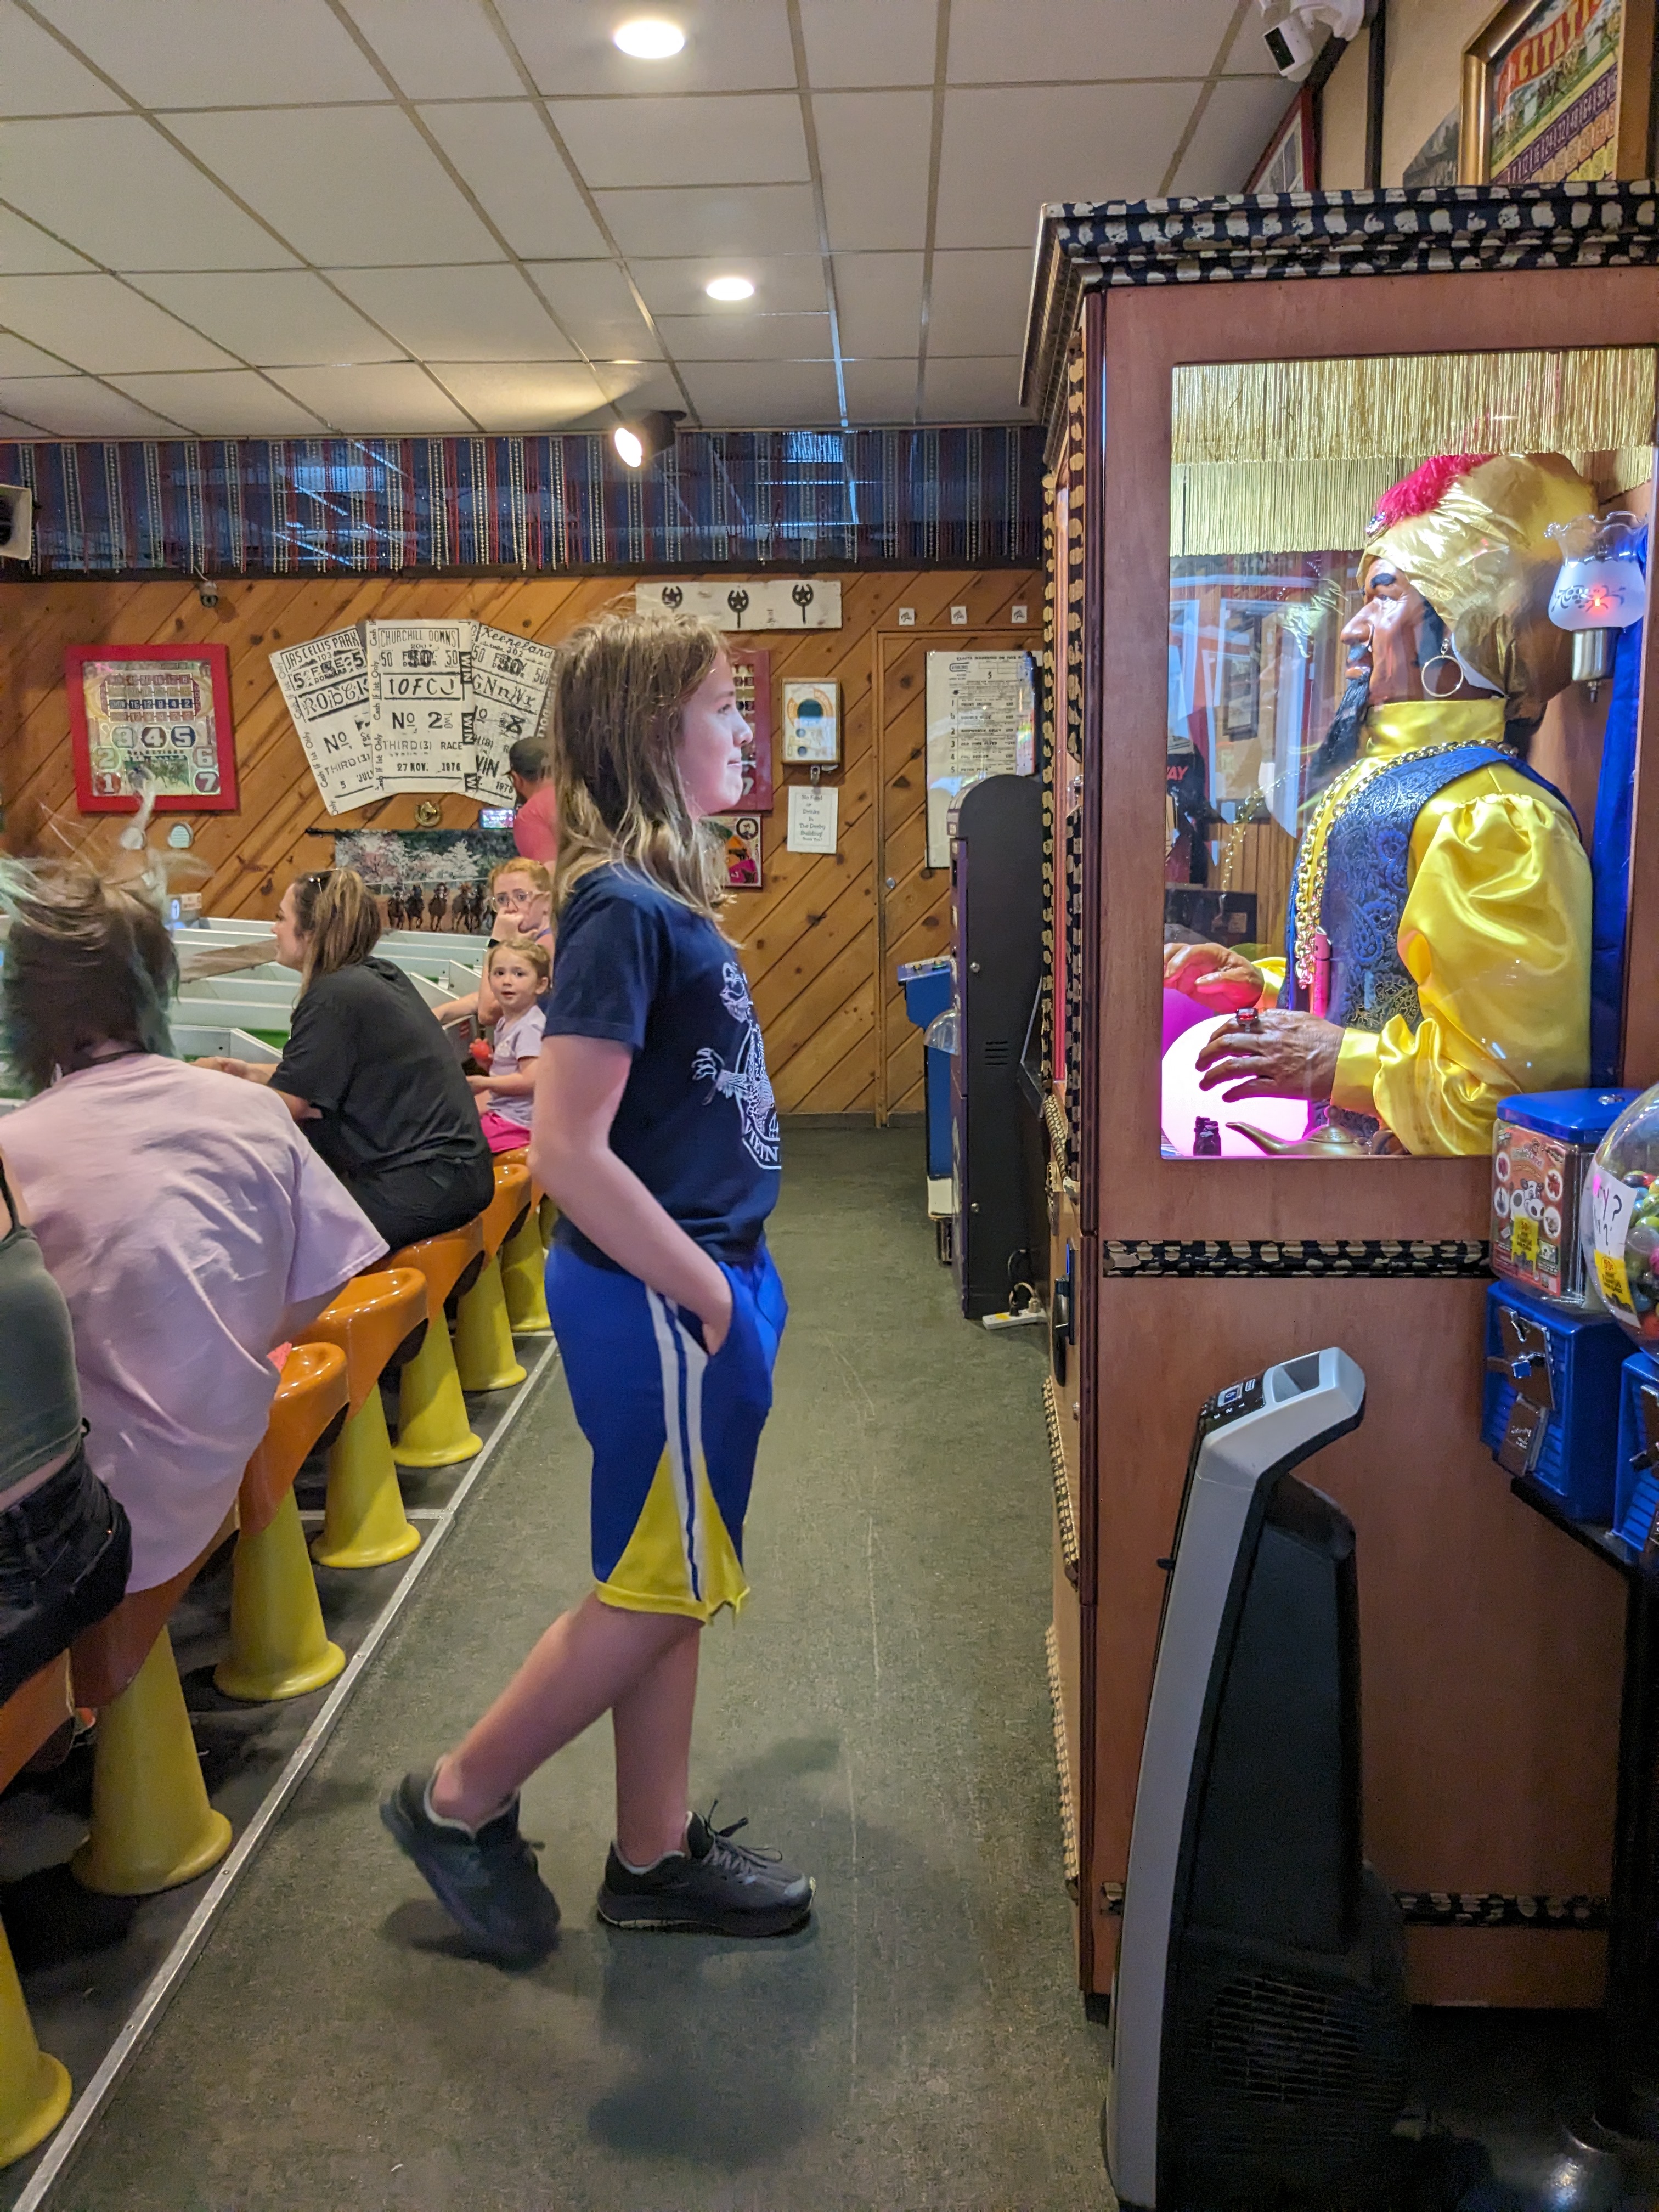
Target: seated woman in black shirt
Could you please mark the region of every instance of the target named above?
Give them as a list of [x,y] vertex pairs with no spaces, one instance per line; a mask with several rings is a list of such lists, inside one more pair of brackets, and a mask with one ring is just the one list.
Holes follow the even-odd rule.
[[392,1249],[461,1225],[482,1211],[493,1194],[493,1170],[472,1095],[447,1039],[407,975],[392,963],[370,957],[381,933],[379,910],[359,875],[344,869],[299,878],[283,892],[276,924],[277,958],[303,975],[286,1051],[276,1067],[217,1057],[202,1063],[270,1086],[281,1095],[308,1138]]

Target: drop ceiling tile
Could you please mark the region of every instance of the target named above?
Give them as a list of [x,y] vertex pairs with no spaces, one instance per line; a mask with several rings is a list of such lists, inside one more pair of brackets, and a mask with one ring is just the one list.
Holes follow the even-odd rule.
[[[658,408],[684,411],[688,403],[671,372],[657,362],[595,362],[594,376],[608,403],[614,402],[625,416]],[[610,404],[602,411],[607,425],[616,419]]]
[[1011,4],[1011,0],[952,0],[948,71],[951,83],[1045,82],[1064,86],[1082,81],[1184,76],[1200,80],[1209,73],[1235,13],[1235,0],[1181,0],[1180,6],[1147,7],[1137,0],[1043,0],[1041,6]]
[[592,412],[603,397],[594,376],[583,367],[565,362],[478,364],[433,362],[434,373],[487,433],[501,435],[557,430]]
[[36,0],[42,11],[86,54],[145,106],[154,108],[386,98],[386,88],[322,0],[264,0],[235,8],[233,27],[222,0],[143,0],[141,6],[110,4],[110,0]]
[[1243,77],[1219,82],[1214,88],[1170,188],[1176,194],[1217,194],[1241,191],[1280,124],[1294,91],[1275,75],[1272,77]]
[[[826,307],[822,257],[813,252],[666,259],[642,258],[629,264],[635,280],[653,316],[699,314],[737,321],[753,313],[811,313]],[[708,299],[704,288],[712,276],[738,271],[748,276],[757,287],[752,300],[721,306]]]
[[108,275],[39,275],[0,277],[0,324],[82,368],[101,374],[235,367],[234,360]]
[[757,185],[807,180],[810,175],[799,98],[793,93],[597,100],[550,100],[550,113],[591,188]]
[[692,364],[681,371],[703,422],[718,427],[786,427],[838,422],[839,403],[832,364],[797,362],[761,363],[726,362]]
[[[45,431],[45,425],[38,422],[30,422],[16,416],[0,412],[0,438],[27,442],[40,438]],[[4,388],[0,386],[0,397],[3,397]]]
[[402,348],[379,331],[318,276],[305,270],[283,270],[147,275],[135,281],[141,290],[222,346],[256,366],[333,364],[402,359]]
[[934,360],[930,354],[925,377],[923,416],[927,422],[1016,422],[1030,418],[1018,404],[1020,360],[1017,357]]
[[464,434],[472,427],[463,414],[415,363],[285,368],[271,372],[276,381],[337,430],[369,434]]
[[927,91],[818,94],[813,100],[830,245],[836,252],[919,246],[925,237],[930,148],[932,94]]
[[318,264],[373,266],[499,259],[501,252],[410,121],[396,108],[356,108],[346,117],[326,109],[173,116],[168,121],[183,140],[307,258]]
[[422,118],[514,251],[526,257],[573,258],[605,253],[604,239],[533,103],[521,101],[435,104],[422,108]]
[[845,354],[886,357],[914,353],[919,343],[923,257],[920,252],[853,254],[836,252],[834,264],[842,349]]
[[800,0],[810,82],[815,87],[931,85],[934,72],[937,0]]
[[915,356],[895,359],[849,359],[843,364],[849,421],[854,423],[906,424],[914,419],[917,379],[917,362]]
[[1032,258],[1029,252],[1007,250],[956,250],[936,252],[933,261],[928,338],[929,358],[1015,353],[1023,348],[1028,316]]
[[228,267],[273,264],[286,258],[281,247],[142,118],[126,115],[0,124],[0,163],[8,201],[92,258],[117,269]]
[[114,380],[132,399],[206,437],[315,436],[321,428],[317,416],[250,369],[125,377]]
[[87,376],[66,375],[51,378],[0,380],[0,410],[10,410],[39,425],[48,436],[69,439],[79,438],[177,436],[179,426],[156,416],[134,401]]
[[0,17],[0,114],[14,116],[115,111],[125,112],[125,103],[51,35],[19,11],[8,8]]
[[756,257],[817,252],[817,227],[810,185],[783,185],[769,187],[657,190],[601,193],[596,196],[603,216],[623,252],[628,257],[718,256],[743,269]]
[[571,337],[592,358],[656,359],[658,349],[646,321],[637,307],[623,270],[611,260],[536,261],[526,264]]
[[814,313],[748,314],[738,317],[715,315],[667,315],[659,318],[658,326],[668,356],[680,364],[703,362],[827,361],[834,358],[828,312]]
[[631,15],[657,12],[653,7],[547,5],[547,0],[498,0],[506,27],[542,91],[555,95],[733,90],[793,87],[795,78],[786,0],[678,0],[667,11],[686,33],[686,45],[679,54],[662,62],[642,62],[623,55],[611,42],[611,30]]
[[576,354],[518,270],[508,264],[441,268],[339,270],[333,279],[374,321],[391,332],[418,360],[531,362],[576,359]]
[[1199,87],[1180,83],[1128,87],[1058,86],[1042,89],[954,90],[947,94],[936,231],[937,244],[951,247],[1034,246],[1040,209],[1044,202],[1154,194],[1196,100]]
[[0,273],[11,274],[89,271],[94,264],[72,249],[62,244],[35,223],[0,207]]
[[522,82],[476,0],[347,0],[347,10],[392,73],[405,96],[416,100],[518,96],[523,92]]
[[67,363],[4,331],[0,331],[0,377],[58,376],[64,374]]

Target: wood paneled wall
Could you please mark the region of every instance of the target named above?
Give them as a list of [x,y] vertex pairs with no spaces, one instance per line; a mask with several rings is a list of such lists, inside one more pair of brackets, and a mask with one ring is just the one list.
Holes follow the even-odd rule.
[[[0,796],[6,808],[5,848],[15,852],[53,852],[111,837],[110,817],[83,818],[76,812],[64,679],[65,646],[208,640],[228,646],[241,805],[234,813],[192,816],[208,912],[269,916],[289,877],[325,860],[329,848],[309,831],[366,826],[413,828],[416,794],[400,794],[338,820],[325,814],[269,664],[270,652],[363,619],[474,617],[550,642],[610,604],[632,605],[632,577],[265,579],[221,582],[216,608],[204,608],[190,580],[0,583]],[[774,690],[785,677],[836,678],[843,689],[839,849],[834,858],[787,854],[782,764],[775,763],[779,801],[763,831],[763,888],[738,896],[729,921],[751,979],[779,1102],[785,1112],[874,1112],[915,1109],[915,1073],[906,1063],[892,1096],[880,1047],[884,878],[877,865],[884,842],[884,770],[873,697],[879,641],[907,606],[935,646],[951,641],[950,608],[966,605],[971,627],[955,639],[975,645],[1037,641],[1038,630],[1010,631],[1011,605],[1040,606],[1039,578],[1031,571],[865,571],[841,574],[844,620],[842,629],[755,635],[771,651]],[[464,828],[476,817],[475,802],[440,795],[442,826]]]

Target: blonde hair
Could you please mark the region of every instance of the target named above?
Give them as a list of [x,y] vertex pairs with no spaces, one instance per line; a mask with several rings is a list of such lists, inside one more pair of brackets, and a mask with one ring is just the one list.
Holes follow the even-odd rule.
[[521,875],[530,880],[539,892],[551,898],[554,880],[544,862],[520,856],[497,864],[489,872],[489,887],[493,893],[501,879],[509,875]]
[[484,973],[489,975],[497,955],[509,954],[523,959],[532,967],[539,980],[545,985],[550,976],[550,959],[547,948],[534,939],[497,941],[491,945],[485,957]]
[[368,959],[382,933],[381,910],[356,870],[340,868],[295,878],[292,886],[295,924],[305,942],[300,991],[301,996],[317,975],[326,975]]
[[677,759],[684,708],[725,649],[721,635],[710,623],[689,616],[647,616],[609,613],[578,628],[561,646],[549,705],[560,826],[555,903],[561,909],[582,877],[611,862],[633,870],[693,910],[715,921],[726,896],[724,852],[691,814]]

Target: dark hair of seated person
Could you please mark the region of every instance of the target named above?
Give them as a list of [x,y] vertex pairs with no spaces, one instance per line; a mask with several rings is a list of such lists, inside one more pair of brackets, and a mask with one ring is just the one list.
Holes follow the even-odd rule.
[[178,964],[171,936],[156,901],[143,885],[111,884],[86,865],[67,862],[14,865],[7,872],[3,902],[10,921],[0,978],[0,1036],[6,1057],[33,1094],[48,1087],[56,1074],[73,1073],[115,1046],[127,1050],[170,1054],[172,1047],[166,1008],[178,982]]

